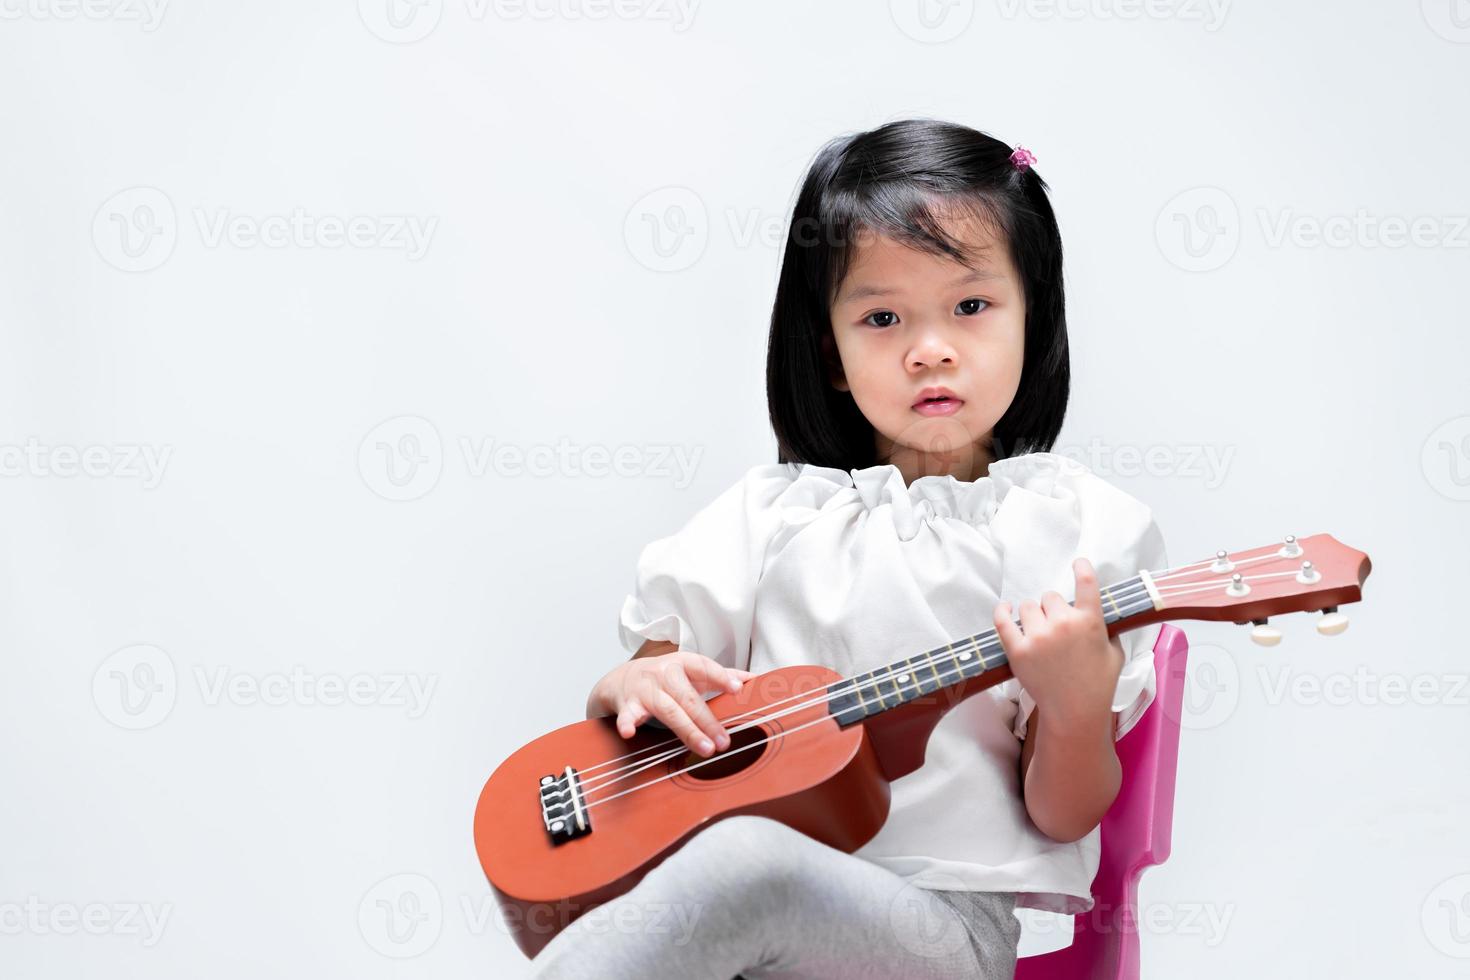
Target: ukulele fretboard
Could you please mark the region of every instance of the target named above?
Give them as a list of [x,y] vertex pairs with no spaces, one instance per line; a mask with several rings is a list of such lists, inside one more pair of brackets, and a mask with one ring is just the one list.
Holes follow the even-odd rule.
[[[915,655],[874,670],[835,682],[827,687],[829,711],[843,727],[999,668],[1007,663],[999,635],[992,629]],[[1109,625],[1154,608],[1154,602],[1141,575],[1100,590],[1105,623]]]

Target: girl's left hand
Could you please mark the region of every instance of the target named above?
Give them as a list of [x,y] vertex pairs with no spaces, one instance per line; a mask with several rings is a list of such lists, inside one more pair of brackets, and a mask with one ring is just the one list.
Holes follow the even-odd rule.
[[1043,706],[1048,725],[1062,725],[1068,730],[1086,730],[1095,727],[1101,718],[1111,714],[1111,701],[1126,657],[1119,639],[1108,637],[1095,570],[1087,559],[1078,557],[1072,565],[1076,579],[1075,604],[1069,605],[1057,591],[1047,591],[1040,600],[1024,599],[1019,606],[1020,629],[1012,622],[1009,602],[1001,602],[994,610],[995,626],[1015,678],[1036,703],[1039,715]]

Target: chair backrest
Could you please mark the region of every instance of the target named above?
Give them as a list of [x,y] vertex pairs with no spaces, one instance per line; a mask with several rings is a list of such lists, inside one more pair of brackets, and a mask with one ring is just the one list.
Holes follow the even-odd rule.
[[1139,980],[1140,960],[1136,896],[1138,879],[1145,868],[1165,862],[1170,850],[1182,702],[1188,646],[1184,632],[1165,622],[1153,649],[1156,678],[1155,698],[1143,715],[1115,746],[1123,773],[1119,794],[1101,822],[1099,869],[1091,888],[1095,903],[1092,911],[1075,916],[1073,943],[1063,949],[1018,960],[1015,980]]

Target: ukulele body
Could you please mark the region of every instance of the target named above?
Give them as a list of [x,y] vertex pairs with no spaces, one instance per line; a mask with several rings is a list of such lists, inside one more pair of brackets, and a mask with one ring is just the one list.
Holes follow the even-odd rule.
[[[792,695],[817,692],[842,676],[820,665],[800,665],[771,671],[747,680],[739,692],[719,694],[706,702],[715,717],[780,715],[732,735],[730,748],[707,758],[687,750],[669,730],[644,723],[630,740],[618,734],[613,716],[583,720],[555,730],[523,746],[496,769],[481,791],[474,818],[474,845],[509,932],[526,955],[532,957],[573,920],[602,903],[623,894],[692,835],[720,818],[746,813],[771,817],[849,854],[872,838],[889,815],[890,783],[865,723],[841,727],[826,703],[810,704],[784,715],[779,712],[810,699]],[[539,789],[544,776],[561,777],[569,766],[578,771],[587,802],[585,834],[558,842],[547,829]],[[676,747],[679,754],[620,780],[608,774],[631,762],[635,766]],[[605,799],[636,785],[640,788],[614,799]]]

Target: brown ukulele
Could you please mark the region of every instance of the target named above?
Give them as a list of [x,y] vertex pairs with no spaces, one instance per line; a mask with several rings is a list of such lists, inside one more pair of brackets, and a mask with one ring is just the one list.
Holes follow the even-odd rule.
[[[849,678],[818,664],[780,668],[750,678],[738,692],[716,694],[706,704],[730,734],[730,747],[707,758],[692,752],[663,726],[645,722],[630,740],[620,737],[612,716],[567,724],[521,747],[493,772],[480,794],[474,818],[474,844],[506,924],[524,954],[533,958],[558,932],[588,910],[633,888],[646,872],[702,828],[728,815],[755,814],[771,817],[849,854],[873,838],[889,815],[890,782],[920,767],[933,727],[957,702],[1012,677],[1000,642],[993,629]],[[1332,636],[1347,627],[1338,606],[1358,601],[1371,565],[1367,555],[1322,533],[1184,565],[1140,574],[1100,590],[1109,636],[1171,619],[1253,622],[1253,640],[1271,646],[1281,637],[1265,620],[1280,613],[1321,610],[1318,631]]]

